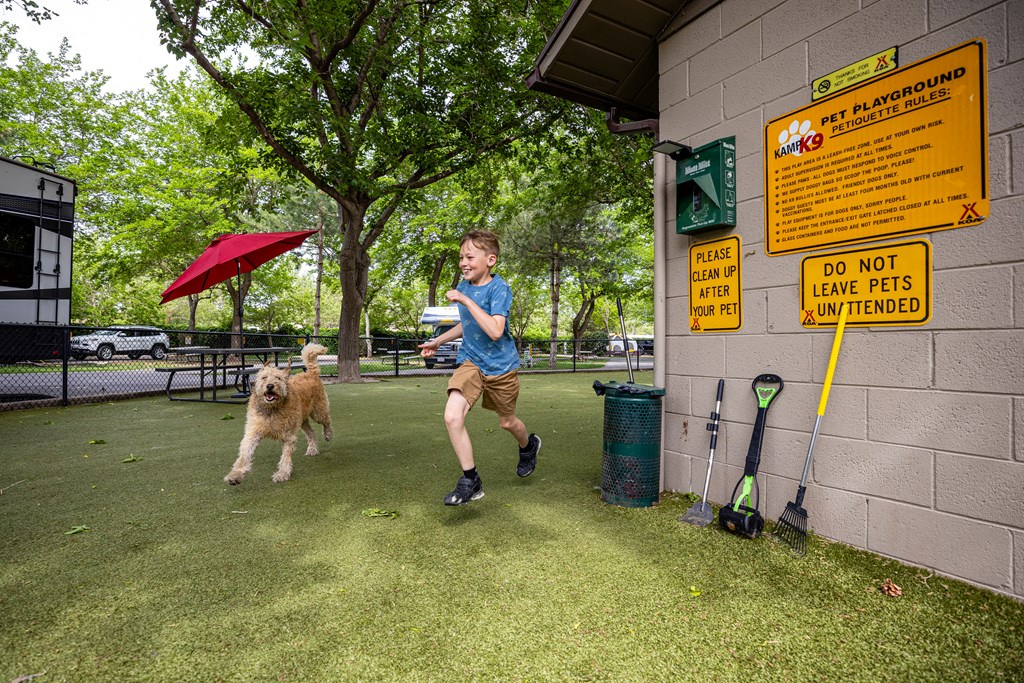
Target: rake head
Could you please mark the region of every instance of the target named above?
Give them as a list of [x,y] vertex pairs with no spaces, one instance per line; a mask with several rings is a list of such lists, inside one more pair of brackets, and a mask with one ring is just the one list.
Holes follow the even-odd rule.
[[806,551],[807,525],[808,516],[806,510],[797,503],[789,502],[783,514],[780,518],[773,532],[773,536],[785,543],[800,556],[804,556]]
[[704,527],[711,523],[714,517],[714,513],[711,506],[703,502],[693,504],[685,514],[679,517],[679,521],[697,526]]

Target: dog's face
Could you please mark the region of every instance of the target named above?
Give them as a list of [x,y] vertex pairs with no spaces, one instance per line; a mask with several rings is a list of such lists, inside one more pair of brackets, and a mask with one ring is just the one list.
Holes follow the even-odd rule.
[[257,374],[253,383],[252,396],[251,400],[257,405],[272,407],[284,403],[288,396],[288,383],[289,373],[287,369],[279,369],[272,365],[266,365]]

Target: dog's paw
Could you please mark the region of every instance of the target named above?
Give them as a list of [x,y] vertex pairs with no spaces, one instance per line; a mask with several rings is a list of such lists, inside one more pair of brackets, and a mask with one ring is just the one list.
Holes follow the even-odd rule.
[[332,429],[326,429],[325,431],[324,429],[323,437],[325,441],[330,441],[333,437],[334,434]]
[[242,479],[241,475],[236,475],[230,474],[224,477],[224,481],[231,485],[237,485],[241,483]]
[[281,483],[290,480],[290,473],[285,473],[278,471],[272,477],[272,481],[276,483]]
[[311,448],[306,451],[305,455],[308,456],[314,456],[319,455],[320,452],[319,452],[318,448]]

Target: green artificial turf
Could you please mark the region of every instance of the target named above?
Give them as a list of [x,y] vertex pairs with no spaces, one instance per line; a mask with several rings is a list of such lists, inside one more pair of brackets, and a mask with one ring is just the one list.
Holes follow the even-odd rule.
[[[474,409],[469,420],[487,496],[459,509],[440,504],[459,474],[443,425],[444,376],[328,387],[337,437],[313,458],[297,454],[291,482],[271,483],[280,447],[269,440],[259,447],[253,472],[239,487],[223,484],[242,433],[245,407],[144,399],[96,405],[0,413],[0,681],[46,672],[35,683],[66,681],[951,681],[1021,680],[1024,675],[1024,605],[1001,596],[814,537],[803,560],[766,536],[753,541],[676,521],[691,503],[685,495],[668,496],[654,508],[629,509],[605,505],[599,499],[603,401],[590,389],[594,376],[578,375],[524,376],[519,415],[545,441],[535,475],[522,481],[515,476],[516,448],[491,413]],[[887,597],[878,588],[888,578],[903,588],[902,597]]]

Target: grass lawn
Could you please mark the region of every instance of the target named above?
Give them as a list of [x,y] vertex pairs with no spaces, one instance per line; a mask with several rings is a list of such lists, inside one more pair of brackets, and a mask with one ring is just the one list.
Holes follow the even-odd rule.
[[[46,672],[34,681],[705,681],[999,681],[1024,679],[1024,604],[837,544],[813,539],[803,560],[766,536],[753,541],[677,522],[690,500],[671,495],[654,508],[626,509],[600,503],[602,401],[591,390],[594,375],[525,375],[519,414],[545,441],[534,476],[517,479],[515,445],[489,412],[474,410],[469,420],[487,496],[459,509],[440,504],[459,474],[442,424],[445,376],[328,387],[337,437],[314,458],[297,455],[292,482],[270,482],[280,450],[276,441],[260,445],[253,473],[237,488],[221,482],[237,453],[245,406],[169,402],[152,398],[97,405],[0,413],[0,682]],[[878,589],[886,578],[903,587],[902,597],[888,597]],[[637,382],[651,384],[650,373],[640,373]]]

